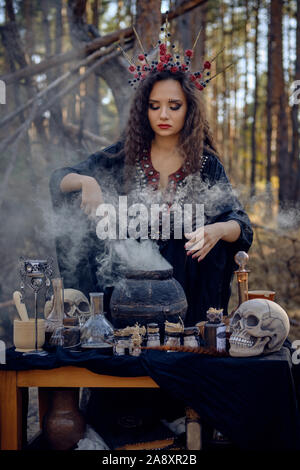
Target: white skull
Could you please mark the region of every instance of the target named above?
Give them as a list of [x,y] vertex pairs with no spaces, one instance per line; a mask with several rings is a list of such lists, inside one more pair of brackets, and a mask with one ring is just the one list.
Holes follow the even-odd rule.
[[[90,311],[90,306],[88,300],[84,294],[80,291],[75,289],[70,288],[68,289],[64,289],[64,312],[66,317],[77,317],[81,318],[89,315]],[[46,301],[44,309],[44,315],[46,319],[51,312],[53,305],[53,294],[50,301]]]
[[239,356],[243,357],[252,356],[274,352],[280,349],[288,335],[290,327],[290,322],[287,314],[283,308],[275,302],[264,299],[252,299],[242,303],[236,311],[230,323],[232,333],[229,340],[230,344],[229,354],[232,356]]

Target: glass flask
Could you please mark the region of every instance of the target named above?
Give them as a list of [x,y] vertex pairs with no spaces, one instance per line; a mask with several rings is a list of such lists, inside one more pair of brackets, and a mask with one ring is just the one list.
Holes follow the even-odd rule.
[[45,334],[46,338],[46,342],[52,344],[51,338],[56,331],[63,327],[64,309],[63,279],[64,278],[54,278],[51,280],[53,289],[53,295],[52,308],[48,316],[45,321],[46,327]]
[[100,348],[113,351],[112,350],[114,338],[114,332],[113,327],[110,322],[106,319],[105,314],[103,310],[103,301],[104,293],[90,293],[90,297],[91,315],[84,325],[81,330],[81,348]]

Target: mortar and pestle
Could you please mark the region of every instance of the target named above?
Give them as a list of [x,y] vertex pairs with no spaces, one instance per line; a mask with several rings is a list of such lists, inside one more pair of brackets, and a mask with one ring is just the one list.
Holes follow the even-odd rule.
[[[35,349],[35,320],[28,317],[26,306],[24,302],[22,302],[22,294],[18,291],[13,292],[13,300],[15,304],[17,310],[21,320],[16,319],[14,320],[13,335],[13,340],[16,351],[21,352],[27,352],[31,351]],[[45,341],[45,319],[38,319],[38,350],[42,350],[42,346],[44,345]]]

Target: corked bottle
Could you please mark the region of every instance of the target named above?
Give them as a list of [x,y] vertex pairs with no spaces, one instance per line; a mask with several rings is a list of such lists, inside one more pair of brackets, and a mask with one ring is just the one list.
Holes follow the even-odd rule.
[[221,352],[226,351],[226,326],[223,321],[223,309],[210,308],[207,312],[207,316],[208,320],[205,324],[204,329],[204,339],[206,347],[212,347],[216,349]]

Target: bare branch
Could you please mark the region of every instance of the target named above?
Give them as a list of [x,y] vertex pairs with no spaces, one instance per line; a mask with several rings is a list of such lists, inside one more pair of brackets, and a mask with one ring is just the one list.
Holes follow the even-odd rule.
[[[84,80],[97,68],[103,63],[111,58],[119,55],[119,51],[115,51],[98,60],[83,74],[79,78],[69,85],[64,88],[49,101],[46,103],[41,103],[40,99],[34,101],[29,115],[25,122],[10,136],[1,143],[0,148],[0,153],[4,151],[7,146],[13,142],[12,152],[12,156],[4,174],[4,178],[0,187],[0,207],[2,205],[6,192],[9,179],[14,167],[18,154],[18,149],[20,141],[24,134],[29,128],[33,120],[34,120],[38,113],[41,114],[52,107],[60,99],[74,88],[78,86],[78,84]],[[111,46],[111,51],[115,46]]]
[[91,62],[97,58],[104,56],[109,53],[113,50],[113,46],[104,50],[98,50],[96,51],[85,59],[81,61],[77,64],[71,69],[60,77],[53,81],[48,87],[41,91],[33,98],[32,98],[5,117],[0,121],[0,128],[9,123],[15,117],[20,113],[28,108],[36,100],[42,99],[45,95],[58,86],[64,81],[74,74],[78,72],[81,67],[89,65]]
[[99,145],[104,147],[109,145],[109,141],[106,138],[98,136],[89,131],[80,129],[80,126],[72,124],[73,123],[64,123],[64,130],[66,134],[68,134],[73,137],[77,137],[81,135],[85,138]]
[[[115,49],[113,44],[106,52],[105,57],[102,53],[102,58],[95,62],[85,73],[81,75],[75,80],[64,88],[57,94],[46,103],[43,102],[44,95],[42,98],[37,95],[33,101],[33,105],[35,105],[35,113],[34,117],[38,114],[42,114],[46,111],[50,109],[58,100],[62,98],[76,87],[83,81],[97,68],[107,60],[120,54],[118,51],[111,53],[106,53]],[[0,153],[4,151],[19,135],[23,128],[23,124],[11,135],[1,142],[0,147]]]
[[[73,61],[85,57],[96,50],[102,47],[106,47],[122,39],[130,38],[134,35],[132,26],[124,29],[116,31],[105,36],[97,38],[79,49],[75,49],[56,55],[51,58],[41,62],[21,69],[14,73],[0,76],[0,79],[4,81],[7,85],[27,77],[45,72],[47,70],[67,62]],[[173,11],[170,11],[168,16],[169,20],[174,19],[183,14],[193,9],[202,4],[206,3],[209,0],[188,0]],[[165,21],[166,15],[162,14],[162,23]]]

